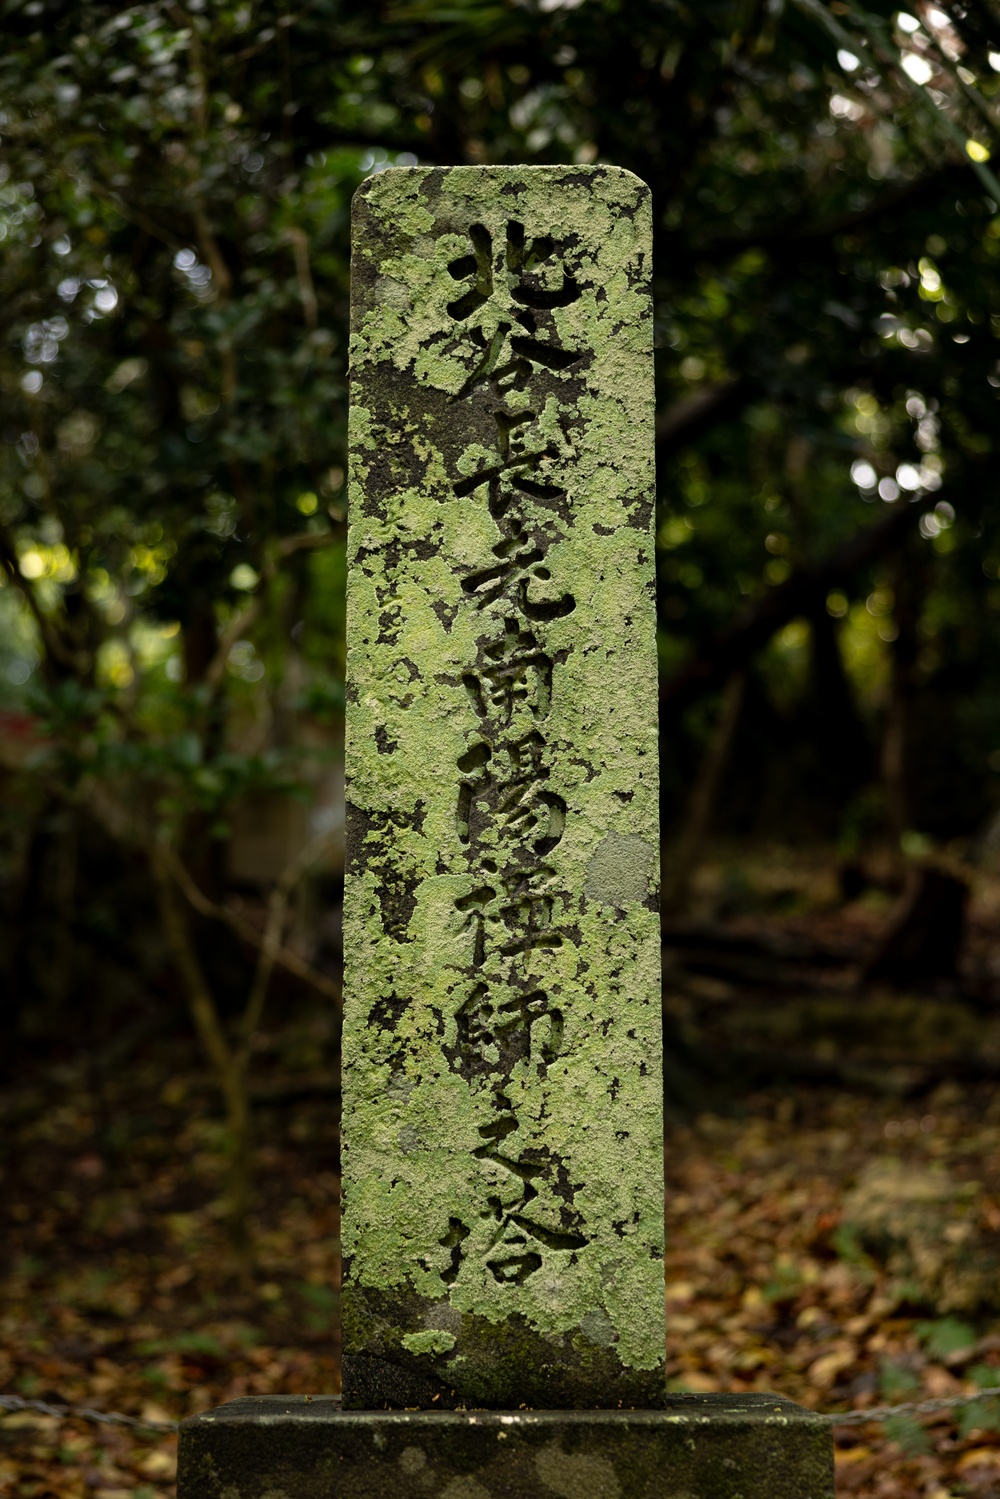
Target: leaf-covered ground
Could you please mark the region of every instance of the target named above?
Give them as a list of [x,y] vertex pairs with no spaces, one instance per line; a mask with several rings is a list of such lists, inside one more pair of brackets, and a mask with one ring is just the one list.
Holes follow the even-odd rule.
[[[903,996],[852,989],[850,974],[817,970],[776,988],[754,958],[747,975],[706,976],[689,955],[669,957],[668,1016],[688,1073],[668,1131],[666,1155],[668,1374],[672,1388],[701,1391],[774,1390],[818,1409],[833,1410],[965,1393],[1000,1380],[1000,1096],[988,1078],[957,1083],[938,1076],[949,1059],[1000,1057],[992,1002],[983,989]],[[258,1278],[252,1294],[229,1275],[217,1196],[225,1159],[214,1099],[194,1049],[183,1037],[149,1036],[128,1054],[42,1064],[0,1095],[0,1122],[7,1145],[0,1183],[0,1391],[172,1420],[245,1393],[333,1391],[337,1380],[337,1144],[332,1024],[300,1016],[274,1020],[258,1049],[259,1125]],[[175,1439],[24,1413],[0,1418],[0,1495],[28,1499],[164,1499],[174,1491]],[[986,1402],[956,1416],[845,1429],[837,1434],[838,1494],[867,1496],[1000,1496],[1000,1413]],[[793,1061],[785,1075],[742,1093],[725,1058],[739,1046]],[[804,1057],[846,1059],[847,1081],[834,1087],[794,1073]],[[984,907],[975,913],[973,950],[987,961],[994,915]],[[866,924],[862,908],[821,934],[850,947],[850,922]],[[795,920],[768,926],[788,938]]]

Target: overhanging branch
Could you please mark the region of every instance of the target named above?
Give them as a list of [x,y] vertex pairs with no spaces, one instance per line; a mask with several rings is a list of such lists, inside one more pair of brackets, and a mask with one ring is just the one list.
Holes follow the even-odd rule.
[[862,530],[826,558],[798,569],[783,583],[771,589],[742,613],[732,626],[703,648],[659,689],[661,716],[678,714],[703,695],[720,687],[735,672],[745,668],[756,651],[765,645],[777,631],[792,620],[809,613],[816,600],[835,588],[847,586],[859,569],[894,549],[934,501],[930,497],[921,505],[897,501],[890,514],[876,524]]
[[661,459],[668,456],[679,448],[696,440],[716,423],[732,419],[754,398],[754,386],[745,376],[737,376],[701,390],[670,405],[656,415],[655,436],[657,457]]

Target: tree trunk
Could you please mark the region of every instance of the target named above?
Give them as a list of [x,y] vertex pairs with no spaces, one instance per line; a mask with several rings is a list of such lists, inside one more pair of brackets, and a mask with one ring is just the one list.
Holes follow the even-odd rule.
[[827,612],[824,598],[819,598],[809,616],[811,632],[812,701],[810,707],[811,729],[820,758],[827,787],[832,799],[841,804],[867,782],[873,770],[872,750],[858,714],[842,659],[836,623]]
[[891,576],[894,598],[893,615],[898,633],[893,645],[890,689],[883,730],[881,757],[881,769],[888,827],[895,856],[900,856],[902,838],[910,825],[906,754],[909,708],[913,690],[914,671],[919,646],[918,633],[920,594],[920,579],[900,552],[894,560]]
[[251,1281],[252,1263],[249,1217],[252,1191],[252,1136],[247,1074],[248,1054],[233,1047],[226,1035],[219,1012],[199,960],[188,921],[180,907],[168,869],[161,855],[153,850],[152,865],[162,923],[183,987],[194,1025],[222,1098],[229,1134],[230,1156],[226,1210],[226,1221],[237,1273],[245,1285]]
[[955,978],[964,932],[966,906],[969,890],[965,881],[949,871],[928,864],[910,867],[902,899],[864,966],[862,979],[902,987]]
[[689,801],[683,825],[670,855],[670,866],[663,879],[663,905],[665,910],[675,911],[683,910],[689,899],[692,877],[699,864],[717,802],[723,774],[739,720],[745,694],[746,674],[741,671],[733,674],[726,683],[718,716],[701,761]]

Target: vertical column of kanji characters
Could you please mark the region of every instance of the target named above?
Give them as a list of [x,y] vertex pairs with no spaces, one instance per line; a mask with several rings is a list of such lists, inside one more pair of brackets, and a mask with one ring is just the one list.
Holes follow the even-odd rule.
[[[483,1142],[474,1155],[494,1166],[480,1212],[496,1222],[487,1248],[487,1267],[496,1281],[522,1283],[541,1268],[546,1248],[581,1249],[587,1241],[564,1194],[554,1198],[553,1163],[520,1141],[520,1121],[506,1085],[515,1064],[525,1059],[542,1072],[560,1055],[564,1017],[545,984],[545,956],[567,939],[561,921],[570,903],[554,858],[565,829],[566,807],[546,730],[554,692],[559,692],[560,652],[547,648],[546,624],[574,613],[575,599],[545,565],[550,542],[561,530],[560,513],[569,498],[566,486],[550,475],[560,450],[538,429],[542,403],[532,395],[538,370],[565,371],[580,360],[580,351],[561,346],[550,313],[579,299],[582,290],[571,274],[551,275],[560,248],[550,235],[528,238],[520,221],[510,219],[498,252],[485,225],[470,226],[470,252],[451,261],[448,272],[466,287],[448,306],[449,317],[466,327],[481,356],[456,398],[460,402],[485,385],[493,399],[494,453],[472,473],[453,481],[453,495],[486,506],[499,534],[492,551],[495,560],[460,577],[466,605],[491,620],[463,677],[477,738],[456,762],[456,834],[476,886],[454,902],[468,936],[469,982],[457,1012],[455,1060],[466,1075],[490,1077],[493,1116],[479,1128]],[[495,293],[495,255],[506,275],[506,304],[515,307],[511,319],[499,316],[488,339],[478,321]],[[460,1237],[445,1276],[451,1283],[459,1277],[464,1256]],[[442,1244],[469,1230],[453,1219]]]
[[344,1393],[350,1404],[565,1402],[648,1398],[663,1362],[659,956],[652,520],[652,409],[648,191],[626,172],[597,168],[406,169],[376,178],[356,197],[352,300],[351,521],[348,545],[348,861],[345,893],[344,1198]]

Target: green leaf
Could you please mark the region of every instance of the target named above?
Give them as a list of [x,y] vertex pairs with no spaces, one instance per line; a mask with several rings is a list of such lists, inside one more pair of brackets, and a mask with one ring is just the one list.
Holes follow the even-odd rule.
[[886,1433],[892,1441],[896,1443],[907,1456],[920,1455],[928,1451],[930,1446],[926,1431],[914,1416],[901,1414],[886,1418],[884,1426]]
[[912,1369],[905,1365],[886,1360],[880,1371],[880,1387],[886,1397],[893,1398],[912,1393],[920,1388],[920,1381]]
[[177,764],[184,768],[193,770],[202,763],[202,744],[200,739],[195,733],[185,733],[176,736],[173,741],[174,758]]
[[917,1337],[930,1355],[936,1359],[943,1359],[954,1353],[972,1346],[978,1341],[976,1331],[970,1324],[951,1317],[919,1322],[915,1329]]
[[1000,1431],[1000,1399],[987,1397],[958,1408],[956,1422],[960,1434],[965,1437],[975,1430],[992,1431]]
[[967,1370],[967,1377],[981,1388],[988,1388],[1000,1385],[1000,1367],[995,1366],[984,1363],[978,1363]]

